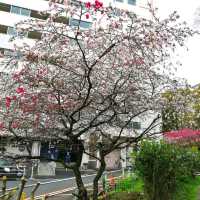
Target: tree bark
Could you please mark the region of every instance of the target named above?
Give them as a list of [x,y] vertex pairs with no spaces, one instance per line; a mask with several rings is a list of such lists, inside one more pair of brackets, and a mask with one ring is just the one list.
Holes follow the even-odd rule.
[[79,146],[79,151],[76,155],[76,163],[74,167],[73,166],[73,170],[75,177],[78,189],[78,195],[77,195],[79,200],[89,200],[89,199],[86,187],[85,187],[81,176],[80,165],[81,167],[82,158],[84,150],[84,147],[82,141],[81,141],[76,138],[73,142],[73,144],[75,144]]
[[93,182],[93,200],[97,200],[98,198],[98,182],[102,175],[106,167],[106,165],[105,161],[104,156],[101,156],[101,164],[97,172],[97,174],[94,179]]
[[75,177],[78,189],[78,195],[77,195],[79,200],[89,200],[88,193],[87,194],[87,189],[86,189],[82,180],[81,173],[78,166],[75,166],[73,169],[73,170]]

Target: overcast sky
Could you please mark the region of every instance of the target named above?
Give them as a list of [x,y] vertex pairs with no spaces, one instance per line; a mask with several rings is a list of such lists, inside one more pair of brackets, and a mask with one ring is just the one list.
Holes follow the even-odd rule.
[[[189,51],[185,51],[181,50],[178,51],[180,55],[180,59],[179,59],[183,65],[182,67],[179,67],[178,71],[178,75],[187,79],[190,84],[193,85],[200,83],[200,36],[197,36],[193,38],[188,40],[187,45],[189,49]],[[157,6],[159,9],[159,15],[162,17],[166,17],[167,15],[175,10],[177,10],[183,20],[187,21],[191,26],[194,26],[194,22],[198,17],[197,12],[197,8],[199,8],[199,31],[200,29],[200,0],[156,0],[157,2]]]

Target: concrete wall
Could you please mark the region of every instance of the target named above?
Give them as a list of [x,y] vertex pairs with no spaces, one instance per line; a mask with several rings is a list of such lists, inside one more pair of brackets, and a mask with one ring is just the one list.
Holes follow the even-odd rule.
[[116,150],[107,155],[105,159],[106,163],[106,169],[111,170],[115,169],[119,169],[121,167],[121,163],[120,160],[121,154],[120,150]]
[[6,152],[9,154],[14,155],[18,155],[23,156],[24,155],[28,155],[28,151],[25,149],[24,151],[20,151],[18,147],[13,147],[12,144],[8,144],[4,147],[6,148]]

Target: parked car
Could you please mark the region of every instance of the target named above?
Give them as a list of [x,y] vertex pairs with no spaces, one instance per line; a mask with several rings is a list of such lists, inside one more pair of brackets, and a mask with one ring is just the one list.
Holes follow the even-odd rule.
[[17,165],[14,161],[5,159],[6,158],[0,158],[0,177],[5,176],[7,176],[9,178],[19,178],[23,176],[24,172],[23,168],[22,168],[18,166]]

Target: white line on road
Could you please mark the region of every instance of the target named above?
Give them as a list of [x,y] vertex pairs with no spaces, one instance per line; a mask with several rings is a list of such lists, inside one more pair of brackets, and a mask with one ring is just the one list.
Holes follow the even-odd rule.
[[[48,184],[62,182],[63,181],[72,180],[76,178],[74,177],[69,177],[71,178],[59,179],[58,179],[50,181],[45,182],[41,182],[40,185],[44,185]],[[92,174],[90,175],[82,175],[82,178],[85,178],[90,177],[95,175],[97,174]],[[33,184],[32,184],[25,186],[25,188],[29,188],[35,186],[37,183]],[[120,170],[112,170],[114,171],[110,171],[107,173],[112,173],[122,171]],[[15,187],[11,188],[8,188],[7,191],[10,191],[17,188]]]
[[[72,187],[65,189],[56,191],[49,193],[43,194],[35,197],[35,199],[41,199],[46,196],[47,197],[55,196],[60,194],[72,191],[78,188],[76,187]],[[85,184],[85,187],[91,186],[93,183],[87,183],[89,184]],[[71,196],[74,194],[64,194],[67,196]],[[116,171],[111,171],[113,172],[122,171],[120,170],[114,170]],[[114,177],[118,179],[119,178],[121,178],[121,176],[116,176],[118,177]],[[30,200],[30,198],[25,199],[28,200]]]
[[[70,188],[69,188],[61,190],[56,191],[49,193],[43,194],[35,197],[35,199],[40,199],[44,197],[44,196],[48,197],[55,196],[59,194],[66,193],[64,192],[69,192],[74,190],[78,187],[72,187]],[[91,183],[87,184],[86,183],[85,187],[91,186],[93,184]],[[71,196],[74,194],[68,194],[67,195]],[[30,200],[30,198],[25,199],[28,200]]]
[[[47,182],[42,182],[41,185],[49,184],[59,182],[68,180],[72,180],[76,178],[74,177],[69,177],[71,178],[59,179]],[[88,175],[82,175],[82,178],[88,177],[96,175],[97,174],[92,174]],[[109,171],[109,173],[112,173],[120,171],[122,170],[115,170],[113,171]]]

